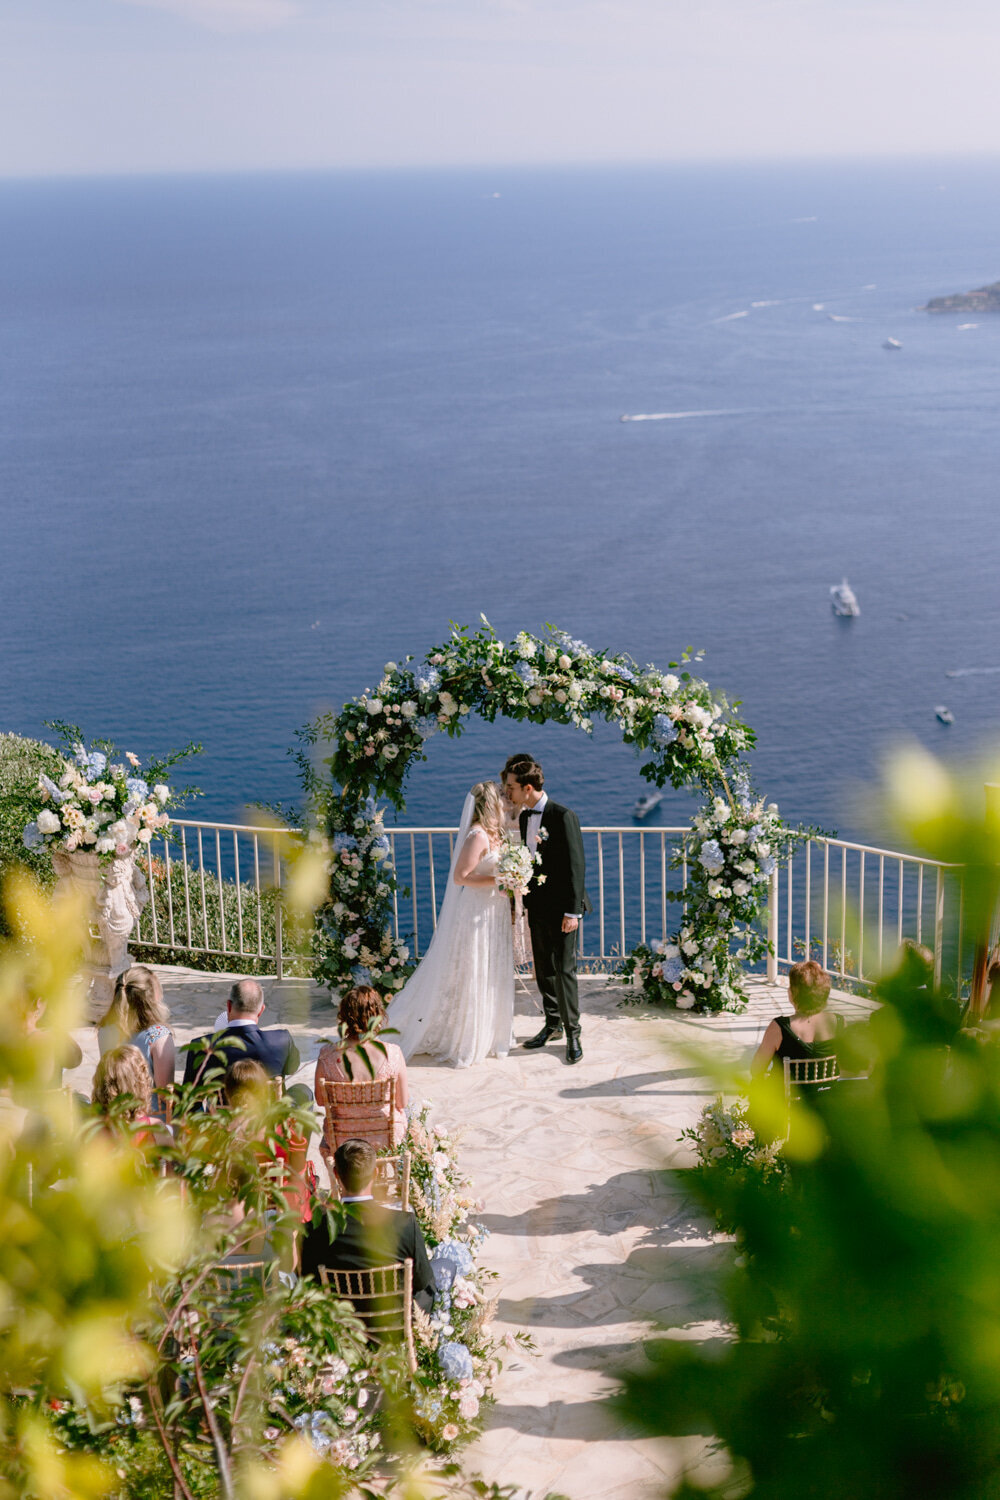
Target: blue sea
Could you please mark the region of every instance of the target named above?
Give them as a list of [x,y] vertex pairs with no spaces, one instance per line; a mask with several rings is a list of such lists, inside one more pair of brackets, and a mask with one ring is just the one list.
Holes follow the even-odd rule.
[[[704,649],[703,675],[737,699],[759,736],[755,779],[788,816],[857,836],[881,833],[857,801],[888,748],[907,736],[958,756],[997,738],[1000,677],[1000,541],[996,517],[1000,443],[1000,317],[927,316],[924,301],[1000,278],[1000,162],[976,161],[138,178],[0,183],[2,728],[33,735],[58,716],[143,755],[195,739],[205,746],[189,777],[204,790],[198,815],[236,819],[252,799],[296,801],[297,779],[287,751],[302,723],[376,682],[385,661],[424,653],[455,621],[476,624],[482,611],[503,635],[552,622],[591,643],[665,666],[687,646]],[[604,726],[591,739],[569,728],[471,724],[461,741],[435,740],[410,782],[406,822],[455,821],[467,786],[523,747],[543,758],[551,791],[589,822],[624,823],[641,788],[636,757]],[[849,623],[832,617],[828,588],[848,576],[863,613]],[[674,793],[650,822],[687,821],[690,795]],[[953,727],[935,721],[935,704],[951,706]]]

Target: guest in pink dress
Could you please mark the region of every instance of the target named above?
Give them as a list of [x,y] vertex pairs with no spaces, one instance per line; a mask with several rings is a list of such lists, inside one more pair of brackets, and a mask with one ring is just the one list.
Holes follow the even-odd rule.
[[[343,1041],[323,1047],[317,1062],[315,1078],[316,1098],[320,1095],[320,1082],[324,1080],[358,1082],[395,1077],[395,1108],[393,1120],[393,1143],[401,1144],[406,1131],[405,1107],[408,1101],[407,1069],[401,1048],[389,1040],[376,1046],[370,1045],[370,1038],[386,1020],[384,1005],[376,990],[368,986],[359,986],[345,993],[340,1001],[339,1016]],[[353,1105],[338,1109],[338,1119],[343,1123],[343,1130],[353,1138],[370,1140],[378,1146],[383,1146],[387,1106]],[[329,1121],[325,1120],[320,1151],[333,1183],[333,1158],[336,1146],[331,1133]],[[362,1037],[369,1037],[369,1044],[363,1047],[371,1068],[362,1055]]]

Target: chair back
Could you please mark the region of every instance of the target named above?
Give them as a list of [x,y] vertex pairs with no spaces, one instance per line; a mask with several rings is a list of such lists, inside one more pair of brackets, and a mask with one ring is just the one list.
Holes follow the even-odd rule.
[[828,1086],[839,1079],[838,1061],[835,1056],[793,1059],[783,1058],[785,1095],[786,1099],[792,1098],[800,1089],[821,1086]]
[[412,1316],[412,1258],[403,1261],[364,1270],[342,1270],[319,1266],[319,1275],[323,1286],[335,1292],[337,1296],[352,1303],[365,1325],[371,1341],[402,1340],[411,1374],[416,1373],[417,1363],[413,1339]]
[[390,1201],[404,1212],[409,1210],[409,1201],[411,1158],[410,1152],[403,1151],[395,1155],[379,1156],[376,1161],[373,1190],[375,1196],[384,1201]]
[[320,1079],[317,1088],[317,1100],[325,1112],[334,1149],[347,1139],[358,1138],[366,1140],[376,1149],[392,1149],[395,1106],[395,1076],[385,1078],[348,1081]]

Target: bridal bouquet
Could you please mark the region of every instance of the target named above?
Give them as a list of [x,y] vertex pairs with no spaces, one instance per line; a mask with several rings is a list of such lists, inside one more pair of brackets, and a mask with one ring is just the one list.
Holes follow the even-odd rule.
[[496,879],[498,888],[512,897],[525,895],[534,876],[537,885],[544,881],[544,876],[535,874],[535,866],[541,861],[539,852],[532,853],[526,845],[512,835],[508,835],[499,855]]

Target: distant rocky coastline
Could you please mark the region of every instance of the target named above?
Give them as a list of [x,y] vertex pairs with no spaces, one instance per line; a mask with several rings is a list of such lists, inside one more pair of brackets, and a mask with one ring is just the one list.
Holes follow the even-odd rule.
[[932,313],[953,312],[1000,312],[1000,281],[965,293],[933,298],[921,309]]

